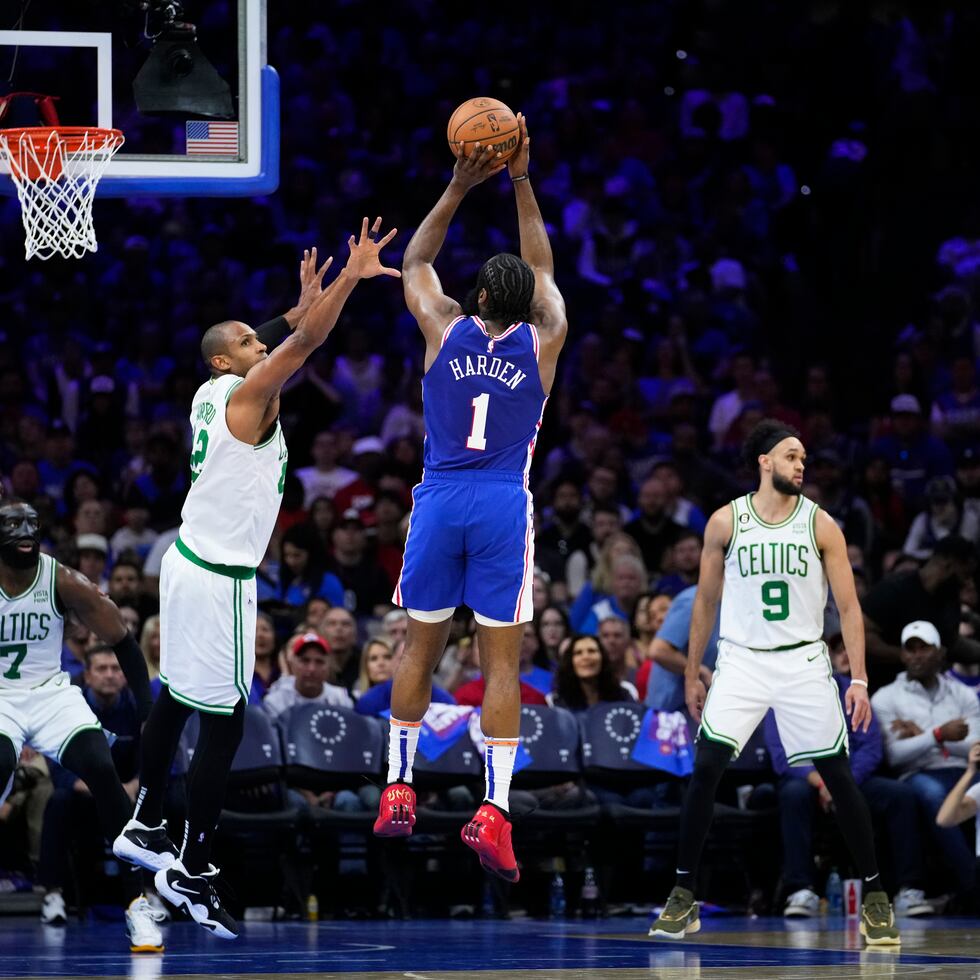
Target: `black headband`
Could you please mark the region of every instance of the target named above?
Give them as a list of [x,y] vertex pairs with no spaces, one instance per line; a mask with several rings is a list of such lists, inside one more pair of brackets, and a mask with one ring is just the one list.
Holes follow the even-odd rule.
[[796,432],[787,427],[777,429],[768,436],[759,446],[759,455],[767,455],[780,442],[787,438],[796,437]]

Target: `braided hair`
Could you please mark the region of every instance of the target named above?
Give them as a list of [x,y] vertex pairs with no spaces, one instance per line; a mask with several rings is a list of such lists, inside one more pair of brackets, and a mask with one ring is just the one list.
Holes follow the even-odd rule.
[[486,318],[502,323],[511,323],[529,320],[535,282],[534,273],[528,264],[519,257],[509,253],[501,253],[486,261],[478,273],[477,290],[485,289],[488,295],[482,311]]

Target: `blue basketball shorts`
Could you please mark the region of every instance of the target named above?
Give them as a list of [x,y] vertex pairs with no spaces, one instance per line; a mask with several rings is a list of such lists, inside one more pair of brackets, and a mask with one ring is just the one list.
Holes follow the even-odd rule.
[[421,611],[440,610],[465,604],[481,616],[506,623],[526,623],[533,618],[532,588],[534,561],[533,499],[525,487],[523,474],[496,471],[462,470],[428,472],[413,492],[413,504],[401,575],[392,600],[396,605]]

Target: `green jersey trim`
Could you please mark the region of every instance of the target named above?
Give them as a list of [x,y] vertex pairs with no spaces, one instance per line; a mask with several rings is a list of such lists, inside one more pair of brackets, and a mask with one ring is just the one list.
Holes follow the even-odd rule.
[[81,732],[87,730],[91,730],[102,731],[102,725],[97,722],[84,724],[77,727],[69,733],[62,743],[57,753],[57,760],[60,765],[62,755],[72,739]]
[[817,544],[816,537],[815,521],[817,512],[819,508],[816,504],[813,504],[809,518],[808,525],[811,542],[818,558],[822,558],[822,554]]
[[194,553],[178,536],[175,543],[178,552],[191,562],[211,572],[235,579],[244,580],[254,579],[257,569],[246,566],[237,566],[212,563],[205,560]]
[[170,693],[173,698],[184,705],[207,713],[228,716],[234,712],[234,706],[216,705],[201,702],[181,694],[175,690],[162,674],[160,676],[161,682],[166,685]]
[[43,560],[39,554],[36,572],[34,579],[30,586],[20,593],[12,596],[6,594],[4,590],[0,586],[0,597],[9,601],[20,599],[34,591],[40,579],[43,564]]
[[253,447],[256,451],[264,448],[273,442],[279,435],[281,427],[280,421],[277,419],[276,425],[272,434],[267,440]]
[[52,558],[51,563],[50,591],[51,597],[51,604],[54,614],[63,621],[64,617],[58,607],[58,597],[56,585],[57,560]]
[[724,556],[726,561],[733,553],[738,534],[739,514],[737,506],[737,500],[733,499],[730,504],[732,510],[733,528],[730,540]]
[[768,529],[782,528],[792,522],[797,516],[802,507],[805,498],[801,495],[797,498],[797,505],[789,516],[779,523],[769,523],[761,519],[754,507],[752,501],[752,494],[747,494],[745,498],[750,512],[753,518],[762,526]]
[[240,379],[231,385],[226,393],[225,400],[225,404],[227,405],[233,392],[242,384],[244,383],[244,379]]

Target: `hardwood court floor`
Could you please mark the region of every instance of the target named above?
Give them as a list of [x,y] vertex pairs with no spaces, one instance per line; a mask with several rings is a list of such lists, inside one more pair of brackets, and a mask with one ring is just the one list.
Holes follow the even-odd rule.
[[263,980],[356,975],[357,980],[520,980],[571,980],[578,977],[593,980],[847,980],[854,978],[922,978],[926,980],[980,980],[980,920],[948,919],[905,921],[901,952],[864,949],[855,929],[818,920],[788,923],[780,919],[713,918],[705,921],[702,933],[683,943],[665,943],[646,938],[647,919],[615,919],[586,922],[516,921],[453,921],[274,923],[246,922],[240,940],[230,944],[211,938],[191,922],[167,926],[167,952],[159,956],[130,955],[122,924],[70,922],[66,927],[44,927],[32,918],[0,918],[0,977],[100,977],[145,980],[169,976]]

